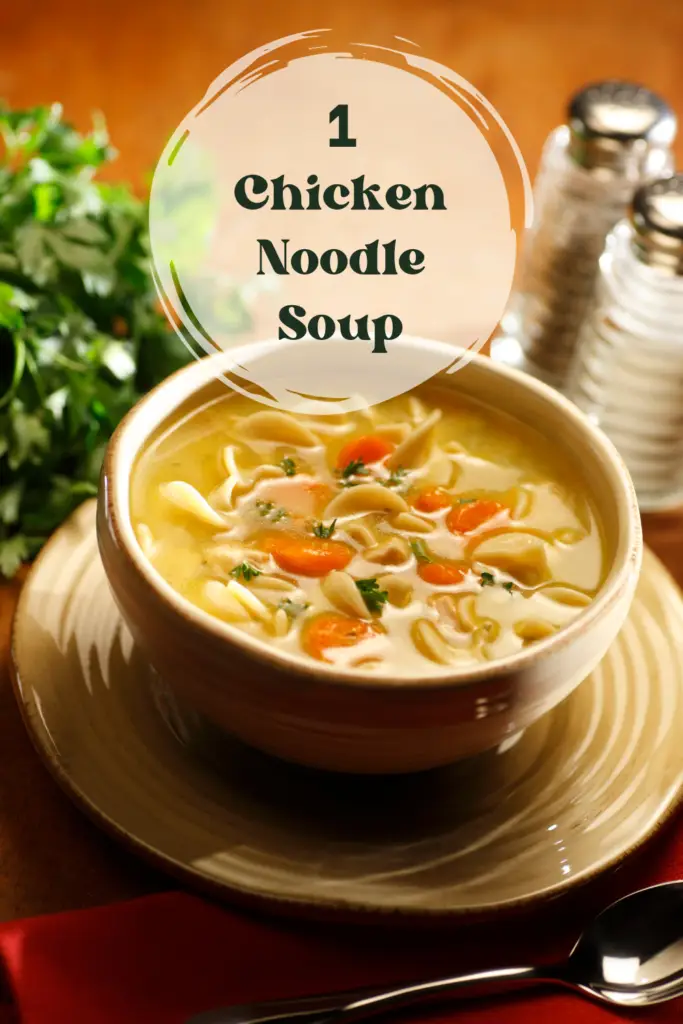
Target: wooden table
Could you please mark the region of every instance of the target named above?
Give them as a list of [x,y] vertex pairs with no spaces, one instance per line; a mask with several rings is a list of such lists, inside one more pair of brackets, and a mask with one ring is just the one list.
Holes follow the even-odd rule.
[[[398,34],[420,43],[426,53],[454,68],[483,91],[508,122],[534,174],[544,137],[561,119],[568,94],[588,80],[612,76],[640,80],[663,93],[683,115],[683,1],[674,0],[522,0],[382,0],[331,4],[320,0],[228,4],[223,0],[167,0],[162,4],[140,0],[28,0],[23,4],[4,4],[0,16],[0,95],[15,107],[61,100],[69,117],[85,128],[91,109],[104,111],[121,158],[109,176],[125,178],[141,188],[168,135],[210,82],[230,62],[261,43],[304,28],[346,27],[354,38],[370,41]],[[78,813],[56,787],[35,756],[16,709],[8,678],[8,630],[21,581],[0,588],[0,920],[104,903],[163,888],[168,881],[114,846]],[[683,516],[667,515],[646,522],[646,539],[683,584]]]

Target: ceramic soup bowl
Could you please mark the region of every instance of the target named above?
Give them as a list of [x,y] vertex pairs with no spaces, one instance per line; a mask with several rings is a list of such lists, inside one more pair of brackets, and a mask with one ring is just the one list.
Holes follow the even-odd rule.
[[[509,657],[468,668],[444,669],[443,676],[424,678],[365,675],[281,651],[198,608],[179,595],[149,563],[138,544],[130,519],[130,477],[137,455],[152,435],[227,386],[216,378],[229,362],[221,353],[186,366],[147,395],[124,419],[110,442],[104,464],[98,511],[98,542],[107,577],[126,624],[153,666],[184,700],[218,726],[258,748],[291,761],[330,770],[367,773],[395,773],[429,769],[501,745],[565,698],[600,661],[623,623],[631,603],[641,562],[642,544],[638,506],[629,476],[613,445],[569,401],[536,380],[477,356],[454,374],[440,374],[439,384],[510,414],[556,440],[558,461],[570,456],[578,465],[603,527],[607,573],[597,596],[568,626]],[[262,343],[231,351],[230,360],[254,363],[270,344]],[[437,343],[420,340],[415,351],[433,348]]]

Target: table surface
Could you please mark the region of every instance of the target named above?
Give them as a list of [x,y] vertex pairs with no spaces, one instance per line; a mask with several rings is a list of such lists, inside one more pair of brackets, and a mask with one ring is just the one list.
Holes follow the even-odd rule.
[[[679,111],[683,111],[683,2],[676,0],[557,0],[478,0],[378,0],[373,4],[330,4],[327,0],[225,4],[223,0],[165,0],[164,5],[127,0],[33,0],[25,4],[6,4],[0,12],[0,96],[16,107],[61,100],[69,117],[85,128],[92,110],[104,111],[121,157],[108,176],[128,180],[141,189],[170,132],[210,82],[228,64],[257,45],[298,30],[321,27],[348,29],[353,37],[373,42],[397,34],[418,42],[425,52],[470,80],[493,102],[514,133],[533,175],[546,134],[562,119],[567,96],[587,81],[611,76],[641,81],[662,92]],[[8,672],[10,625],[21,579],[0,588],[0,920],[105,903],[166,887],[169,881],[115,846],[73,808],[38,761],[16,709]],[[647,541],[683,585],[683,513],[648,517],[644,525]]]

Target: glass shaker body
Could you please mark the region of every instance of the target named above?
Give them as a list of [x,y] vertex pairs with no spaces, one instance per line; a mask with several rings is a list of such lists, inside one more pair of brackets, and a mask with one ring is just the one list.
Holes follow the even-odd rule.
[[[655,95],[626,83],[603,83],[585,89],[572,100],[569,123],[556,129],[547,140],[534,190],[534,223],[524,238],[519,279],[501,323],[501,333],[490,345],[493,358],[528,372],[561,390],[565,388],[581,328],[593,298],[606,237],[617,222],[626,215],[634,190],[642,183],[672,171],[671,145],[677,124],[669,108]],[[630,133],[616,131],[620,124],[631,124]]]
[[[600,262],[600,276],[594,304],[580,334],[577,353],[567,390],[570,398],[612,439],[630,471],[642,510],[673,508],[683,502],[683,264],[671,259],[663,264],[644,259],[637,228],[627,219],[613,229]],[[683,213],[683,178],[680,183]]]

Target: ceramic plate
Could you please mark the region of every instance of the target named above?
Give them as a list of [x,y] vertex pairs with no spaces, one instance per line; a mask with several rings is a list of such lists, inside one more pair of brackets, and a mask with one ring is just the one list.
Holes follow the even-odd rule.
[[683,602],[679,591],[654,555],[647,551],[636,598],[626,625],[599,668],[559,707],[496,751],[445,769],[408,777],[360,778],[334,776],[280,763],[217,734],[177,702],[144,661],[119,618],[99,560],[94,531],[94,503],[88,503],[54,535],[35,566],[22,592],[15,622],[13,652],[17,695],[36,748],[63,787],[99,824],[164,867],[215,892],[279,901],[293,910],[396,911],[442,915],[495,910],[558,894],[620,860],[654,831],[678,803],[683,784],[683,649]]

